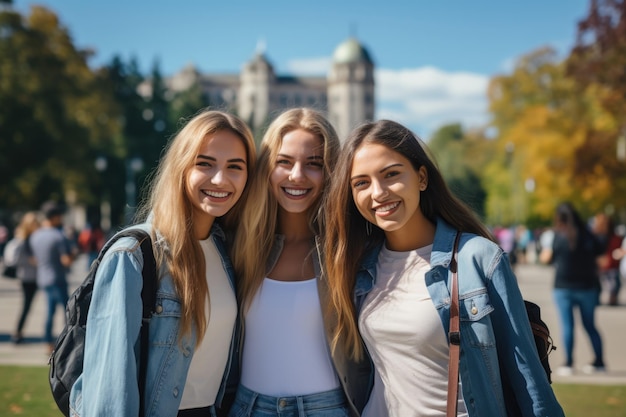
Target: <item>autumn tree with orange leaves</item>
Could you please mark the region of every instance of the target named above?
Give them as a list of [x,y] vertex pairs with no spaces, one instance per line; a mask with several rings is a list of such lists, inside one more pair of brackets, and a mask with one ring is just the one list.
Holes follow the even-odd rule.
[[562,201],[572,201],[586,216],[600,211],[620,213],[622,222],[626,214],[626,162],[618,157],[617,147],[620,140],[626,141],[626,9],[624,1],[592,1],[589,16],[580,22],[577,45],[566,60],[560,60],[555,51],[549,48],[540,49],[520,58],[511,74],[492,78],[488,91],[497,155],[484,169],[483,183],[488,193],[487,214],[489,222],[509,224],[532,221],[549,221],[557,204]]

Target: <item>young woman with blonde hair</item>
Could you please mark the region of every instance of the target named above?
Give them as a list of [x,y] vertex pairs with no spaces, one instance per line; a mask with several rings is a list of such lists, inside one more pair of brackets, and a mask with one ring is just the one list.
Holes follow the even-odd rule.
[[324,416],[340,416],[357,415],[365,401],[368,371],[357,374],[360,368],[343,357],[331,358],[325,333],[330,318],[324,316],[322,306],[326,303],[324,274],[319,262],[319,233],[325,217],[321,209],[339,150],[339,141],[333,128],[321,113],[305,107],[285,111],[271,123],[261,143],[257,171],[251,186],[251,193],[236,234],[232,257],[239,281],[240,303],[244,326],[240,385],[229,416],[311,416],[324,412]]
[[37,290],[37,269],[36,264],[30,243],[30,235],[40,227],[40,223],[37,212],[31,211],[24,214],[21,219],[15,230],[15,239],[17,243],[14,249],[14,259],[16,266],[16,276],[21,282],[23,301],[22,309],[15,332],[11,337],[13,343],[19,343],[23,341],[23,329],[35,295]]
[[[374,417],[446,416],[449,347],[447,338],[450,314],[450,266],[456,234],[460,232],[458,255],[458,278],[460,317],[460,385],[455,416],[494,416],[515,415],[510,407],[518,404],[522,416],[563,416],[539,359],[522,297],[506,255],[468,207],[452,195],[423,143],[405,127],[392,121],[382,120],[364,124],[353,131],[342,149],[329,193],[326,217],[325,259],[332,302],[338,316],[332,347],[357,358],[369,353],[374,364],[374,387],[362,416]],[[504,404],[503,379],[512,387],[517,400]],[[361,346],[361,336],[368,351]]]
[[[147,217],[146,223],[136,226],[150,232],[158,271],[157,306],[150,324],[150,340],[144,406],[146,416],[214,416],[222,400],[234,353],[237,309],[233,270],[225,246],[225,233],[236,222],[240,205],[245,198],[249,173],[254,172],[256,153],[252,133],[242,120],[224,112],[205,110],[193,117],[170,142],[149,190],[149,197],[139,216]],[[72,389],[69,405],[76,415],[136,416],[140,407],[137,382],[138,341],[142,312],[141,294],[143,257],[137,240],[124,236],[107,251],[98,269],[87,324],[83,373]]]

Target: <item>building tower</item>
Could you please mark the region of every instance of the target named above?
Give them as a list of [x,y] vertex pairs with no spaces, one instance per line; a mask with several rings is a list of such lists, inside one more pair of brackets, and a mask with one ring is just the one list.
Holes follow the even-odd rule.
[[334,52],[332,66],[328,78],[328,111],[329,119],[337,131],[341,142],[345,140],[352,129],[367,120],[373,120],[375,103],[374,96],[374,65],[369,53],[356,39],[351,37],[339,45]]
[[243,67],[240,77],[240,87],[238,97],[238,115],[252,127],[257,127],[266,122],[266,119],[271,110],[271,92],[274,88],[276,82],[276,78],[273,67],[266,57],[263,51],[257,51],[253,59],[246,63]]

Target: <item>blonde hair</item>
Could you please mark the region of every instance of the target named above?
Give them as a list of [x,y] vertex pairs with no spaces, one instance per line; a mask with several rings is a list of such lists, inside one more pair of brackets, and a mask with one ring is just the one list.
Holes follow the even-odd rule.
[[493,240],[491,234],[470,209],[451,193],[423,142],[407,128],[395,122],[384,120],[362,124],[352,132],[343,147],[328,195],[329,197],[326,205],[327,219],[324,248],[327,277],[332,304],[337,318],[336,326],[333,330],[331,349],[341,348],[351,357],[358,360],[362,357],[363,348],[357,325],[357,315],[352,297],[357,274],[365,253],[382,243],[385,237],[383,230],[371,224],[371,235],[366,234],[366,221],[359,212],[354,202],[349,180],[355,153],[363,143],[373,143],[382,145],[400,154],[409,160],[414,170],[418,171],[423,166],[427,169],[428,188],[420,194],[419,207],[424,216],[435,225],[438,216],[458,230],[474,233]]
[[[155,257],[159,266],[166,264],[182,304],[180,336],[190,334],[192,323],[198,336],[196,342],[197,346],[204,336],[208,320],[205,314],[205,301],[210,296],[205,275],[205,259],[199,243],[193,232],[193,209],[186,190],[186,184],[188,173],[193,167],[200,149],[208,137],[222,130],[231,131],[240,138],[246,149],[248,179],[255,168],[256,152],[252,133],[247,125],[237,117],[221,111],[203,110],[186,123],[167,146],[165,155],[161,160],[148,192],[147,203],[141,208],[140,217],[150,217],[154,228],[167,243],[167,252],[160,250],[155,251]],[[227,230],[231,229],[250,188],[246,185],[242,197],[226,215],[216,220]],[[156,242],[156,233],[152,239]]]
[[40,227],[40,223],[37,212],[29,211],[24,214],[21,219],[15,230],[15,236],[21,239],[25,240],[35,231]]
[[256,172],[251,182],[249,204],[245,205],[236,233],[231,256],[235,270],[239,279],[238,291],[242,308],[247,309],[252,298],[258,289],[266,273],[266,264],[274,242],[277,224],[278,203],[269,186],[271,174],[276,164],[277,155],[282,144],[283,137],[290,132],[299,129],[303,129],[317,136],[323,141],[324,179],[322,195],[318,201],[309,211],[309,225],[314,234],[318,234],[323,223],[323,218],[320,208],[331,178],[331,174],[336,162],[340,146],[338,136],[329,121],[318,111],[307,108],[297,108],[284,111],[270,125],[261,142]]

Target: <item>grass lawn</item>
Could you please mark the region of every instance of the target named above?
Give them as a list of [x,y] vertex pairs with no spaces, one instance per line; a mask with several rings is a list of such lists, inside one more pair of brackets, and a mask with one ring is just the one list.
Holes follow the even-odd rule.
[[[60,417],[61,415],[51,395],[47,377],[48,367],[34,367],[0,366],[0,417],[16,416],[33,417]],[[626,385],[619,386],[565,384],[558,384],[554,383],[553,387],[557,397],[562,405],[567,417],[626,417]]]

